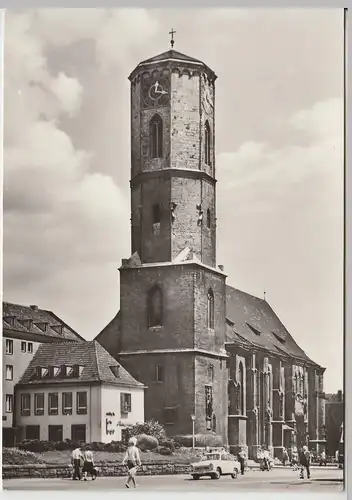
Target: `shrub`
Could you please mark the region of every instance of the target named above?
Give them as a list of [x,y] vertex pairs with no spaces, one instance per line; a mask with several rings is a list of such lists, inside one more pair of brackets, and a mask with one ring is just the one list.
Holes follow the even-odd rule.
[[[173,452],[176,448],[176,444],[173,439],[167,439],[167,440],[160,442],[160,447],[167,448]],[[178,446],[179,448],[179,445]]]
[[18,447],[20,450],[24,450],[38,453],[42,453],[46,451],[51,451],[55,449],[54,443],[48,441],[30,440],[25,440],[18,444]]
[[122,442],[118,441],[112,441],[109,443],[96,443],[99,447],[95,450],[98,451],[104,451],[116,453],[122,452],[126,450],[126,447]]
[[173,452],[170,448],[166,447],[159,447],[157,450],[158,453],[162,455],[172,455],[173,453]]
[[155,450],[158,446],[158,440],[154,437],[149,435],[143,434],[141,434],[137,436],[137,446],[143,451],[151,450]]
[[154,420],[152,420],[142,423],[138,423],[126,428],[125,437],[126,441],[128,441],[130,437],[139,435],[143,434],[154,437],[159,442],[166,440],[166,434],[163,426]]
[[[106,450],[106,447],[107,443],[97,442],[93,442],[89,444],[91,445],[92,451],[102,451]],[[110,444],[109,442],[108,444]]]
[[[223,443],[222,437],[217,435],[213,433],[207,434],[195,434],[195,446],[198,447],[221,447]],[[193,446],[193,435],[178,435],[173,438],[175,442],[179,445],[183,447],[188,447],[188,448]]]
[[44,462],[32,452],[24,450],[21,450],[17,448],[3,448],[2,453],[2,463],[6,465],[22,465],[40,463]]

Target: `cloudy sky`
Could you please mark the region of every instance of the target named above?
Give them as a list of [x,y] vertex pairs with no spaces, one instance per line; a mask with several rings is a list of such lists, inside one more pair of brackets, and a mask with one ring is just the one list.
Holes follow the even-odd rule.
[[307,353],[326,368],[325,384],[327,392],[342,388],[343,331],[342,326],[343,226],[343,15],[342,10],[163,10],[51,9],[45,10],[7,11],[5,23],[4,212],[4,300],[51,309],[87,339],[93,338],[112,318],[119,308],[119,264],[130,255],[129,210],[130,137],[129,110],[130,102],[128,74],[142,60],[168,49],[171,26],[177,31],[175,49],[205,61],[218,75],[216,91],[216,131],[218,194],[218,263],[224,265],[232,286],[261,297],[265,288],[268,300],[282,321]]

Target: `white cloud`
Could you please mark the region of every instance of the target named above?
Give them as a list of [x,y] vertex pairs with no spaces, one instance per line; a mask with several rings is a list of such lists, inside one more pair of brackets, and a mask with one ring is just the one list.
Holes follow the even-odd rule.
[[221,153],[217,159],[217,168],[221,189],[230,190],[234,188],[242,188],[251,184],[268,184],[276,189],[279,187],[293,189],[293,184],[302,182],[305,177],[317,174],[331,173],[334,178],[338,172],[337,180],[341,183],[343,172],[343,139],[342,130],[343,102],[338,99],[332,99],[325,102],[316,103],[311,109],[307,109],[296,112],[289,120],[289,125],[303,134],[305,145],[294,134],[292,140],[297,142],[286,145],[283,149],[278,149],[269,144],[250,142],[243,143],[235,153]]
[[62,111],[67,113],[71,117],[78,113],[81,104],[82,98],[83,88],[81,84],[74,78],[69,78],[64,74],[60,72],[57,77],[57,78],[51,81],[50,88],[55,96],[57,97],[60,102],[62,106]]

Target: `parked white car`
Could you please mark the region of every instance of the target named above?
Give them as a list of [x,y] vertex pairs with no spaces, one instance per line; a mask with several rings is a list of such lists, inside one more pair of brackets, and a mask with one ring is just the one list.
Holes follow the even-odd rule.
[[223,475],[231,475],[232,479],[236,479],[240,470],[240,463],[231,455],[225,452],[214,452],[210,453],[207,453],[199,462],[192,464],[192,470],[191,474],[194,479],[198,479],[203,476],[207,476],[213,479],[219,479]]

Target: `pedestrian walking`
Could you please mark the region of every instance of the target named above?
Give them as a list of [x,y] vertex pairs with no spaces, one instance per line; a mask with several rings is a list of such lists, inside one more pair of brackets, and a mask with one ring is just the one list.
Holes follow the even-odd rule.
[[293,466],[293,471],[297,471],[298,469],[298,453],[296,448],[295,447],[292,451],[291,462],[292,468]]
[[264,449],[263,457],[264,465],[264,470],[270,471],[270,455],[268,450],[266,449]]
[[127,464],[128,470],[128,476],[126,484],[125,483],[126,489],[130,487],[131,481],[136,489],[136,484],[135,477],[138,468],[141,464],[139,450],[136,445],[136,438],[132,437],[129,441],[125,456],[122,463],[123,465]]
[[289,458],[288,453],[286,448],[284,446],[283,453],[283,465],[285,466],[288,461],[289,463]]
[[320,459],[320,466],[326,466],[327,464],[326,454],[324,450],[321,452]]
[[73,450],[72,455],[73,476],[72,477],[73,480],[79,480],[81,479],[81,475],[80,471],[82,456],[81,446],[79,445]]
[[307,446],[303,446],[299,456],[300,470],[300,479],[304,479],[304,470],[306,470],[307,475],[307,479],[310,479],[310,466],[311,456]]
[[86,446],[83,452],[83,470],[82,468],[83,478],[85,482],[87,479],[88,474],[90,474],[93,481],[94,479],[95,481],[97,474],[94,465],[94,460],[92,451],[90,447]]
[[240,464],[240,469],[241,475],[244,475],[245,465],[245,453],[243,448],[242,447],[238,455],[238,460]]

